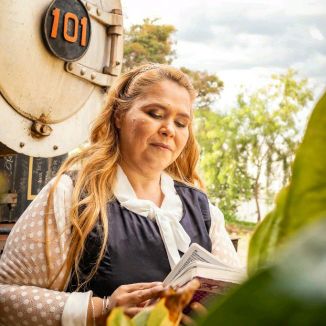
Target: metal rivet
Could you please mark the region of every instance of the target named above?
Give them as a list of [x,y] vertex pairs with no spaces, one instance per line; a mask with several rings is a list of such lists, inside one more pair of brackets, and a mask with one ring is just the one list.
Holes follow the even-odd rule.
[[73,68],[73,64],[71,63],[70,62],[67,66],[68,70],[72,70]]
[[87,1],[86,3],[86,7],[89,11],[91,8],[91,7],[89,3]]
[[93,72],[91,75],[91,79],[93,80],[97,77],[96,76]]
[[54,150],[57,150],[59,148],[57,147],[59,146],[55,145],[53,147]]
[[101,14],[101,13],[100,9],[97,9],[96,12],[99,17]]
[[25,146],[26,145],[22,142],[21,141],[19,145],[21,148]]
[[81,76],[82,75],[85,75],[86,73],[86,71],[83,67],[80,71]]

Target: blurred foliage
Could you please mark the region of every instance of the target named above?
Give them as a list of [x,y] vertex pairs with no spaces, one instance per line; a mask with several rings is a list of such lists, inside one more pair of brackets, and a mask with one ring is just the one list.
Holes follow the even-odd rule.
[[308,86],[308,80],[297,78],[295,71],[289,69],[286,73],[272,76],[272,83],[250,95],[242,93],[238,95],[237,106],[226,113],[214,112],[208,108],[196,111],[197,125],[197,136],[203,152],[202,157],[201,167],[208,185],[208,192],[211,197],[220,199],[219,205],[228,220],[235,219],[237,209],[240,202],[255,199],[257,211],[257,221],[261,219],[259,202],[262,196],[268,197],[271,191],[270,182],[272,178],[281,176],[284,186],[289,180],[290,168],[299,139],[299,132],[296,120],[303,111],[308,102],[312,100],[312,91]]
[[298,326],[325,325],[326,297],[326,284],[325,280],[326,270],[326,214],[324,219],[312,227],[301,231],[294,240],[288,243],[287,247],[273,265],[261,270],[246,282],[237,288],[228,296],[216,301],[209,309],[208,315],[197,323],[200,326],[230,325],[259,326],[273,326],[277,325]]

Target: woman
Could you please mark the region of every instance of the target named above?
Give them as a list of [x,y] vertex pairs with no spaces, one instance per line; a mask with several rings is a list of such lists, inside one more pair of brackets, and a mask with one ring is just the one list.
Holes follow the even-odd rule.
[[0,271],[0,322],[5,325],[101,325],[112,307],[122,305],[128,314],[133,315],[145,305],[147,300],[157,297],[162,290],[161,282],[192,242],[197,242],[226,263],[238,266],[238,258],[224,227],[223,216],[217,208],[210,204],[204,192],[195,187],[204,187],[195,170],[199,153],[192,129],[193,114],[192,105],[195,98],[195,92],[187,77],[180,70],[164,65],[144,65],[121,76],[111,88],[106,108],[94,123],[89,146],[66,160],[54,179],[44,188],[17,222],[9,237],[1,260]]

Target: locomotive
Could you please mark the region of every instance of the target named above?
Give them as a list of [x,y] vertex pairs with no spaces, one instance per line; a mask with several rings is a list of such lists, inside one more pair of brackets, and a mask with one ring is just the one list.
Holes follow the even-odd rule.
[[120,0],[32,0],[1,0],[0,5],[0,145],[0,255],[7,237],[12,227],[22,213],[43,187],[55,174],[68,153],[82,145],[88,138],[91,123],[105,105],[108,90],[121,71],[123,55],[123,18]]

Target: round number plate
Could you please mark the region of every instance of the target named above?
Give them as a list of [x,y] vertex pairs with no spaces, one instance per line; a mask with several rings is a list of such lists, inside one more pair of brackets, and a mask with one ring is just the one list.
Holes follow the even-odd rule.
[[77,0],[54,0],[48,8],[44,18],[43,32],[45,41],[48,47],[54,55],[65,61],[75,61],[81,58],[86,52],[90,42],[91,32],[91,22],[87,10],[81,1]]

